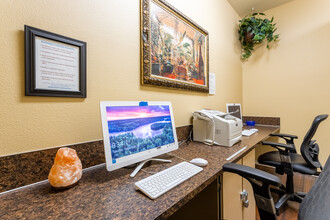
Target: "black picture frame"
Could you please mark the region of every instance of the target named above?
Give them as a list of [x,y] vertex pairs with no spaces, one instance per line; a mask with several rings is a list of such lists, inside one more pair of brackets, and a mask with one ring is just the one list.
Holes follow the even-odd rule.
[[[53,33],[29,26],[25,25],[24,27],[25,35],[25,96],[37,96],[60,97],[68,97],[85,98],[87,97],[86,88],[86,42],[81,41]],[[54,89],[50,88],[36,88],[36,61],[37,57],[36,50],[36,39],[45,39],[45,42],[55,42],[55,45],[67,45],[68,47],[77,48],[79,49],[77,66],[79,74],[79,78],[75,84],[76,87],[80,87],[76,90],[72,92],[69,87],[69,89],[61,88]],[[53,78],[49,76],[49,81],[51,82]]]

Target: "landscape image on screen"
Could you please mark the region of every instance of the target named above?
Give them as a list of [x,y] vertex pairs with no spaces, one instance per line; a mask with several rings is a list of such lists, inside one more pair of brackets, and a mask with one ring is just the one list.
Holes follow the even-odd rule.
[[174,143],[174,139],[169,107],[165,105],[159,105],[157,106],[110,106],[106,108],[110,143],[112,159],[116,159],[133,154],[155,148],[172,143]]

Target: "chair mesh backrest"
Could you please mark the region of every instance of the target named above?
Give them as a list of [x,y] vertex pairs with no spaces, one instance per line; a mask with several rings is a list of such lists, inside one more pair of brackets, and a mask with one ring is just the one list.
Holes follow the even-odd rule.
[[328,115],[324,114],[325,115],[320,115],[316,116],[309,130],[305,136],[302,144],[300,149],[301,153],[301,154],[307,163],[311,166],[316,168],[320,168],[322,166],[321,165],[318,158],[319,152],[319,148],[317,142],[316,144],[314,140],[311,140],[313,137],[320,123],[326,119],[327,119]]
[[327,161],[320,175],[311,189],[303,200],[299,208],[298,217],[299,220],[329,220],[330,212],[330,192],[329,188],[330,184],[330,157],[328,157]]

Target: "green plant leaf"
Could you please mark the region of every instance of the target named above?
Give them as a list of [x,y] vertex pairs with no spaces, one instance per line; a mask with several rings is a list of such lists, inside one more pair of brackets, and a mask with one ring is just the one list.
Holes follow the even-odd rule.
[[[273,23],[274,17],[270,19],[266,18],[260,18],[266,14],[262,13],[254,13],[251,15],[249,15],[241,19],[238,26],[239,40],[241,43],[243,49],[241,59],[245,60],[252,55],[252,51],[254,50],[254,45],[261,43],[266,37],[267,43],[267,47],[269,50],[270,46],[268,43],[275,41],[279,38],[279,34],[274,34],[277,29],[275,27],[276,23]],[[252,41],[247,42],[245,37],[248,32],[253,36]]]

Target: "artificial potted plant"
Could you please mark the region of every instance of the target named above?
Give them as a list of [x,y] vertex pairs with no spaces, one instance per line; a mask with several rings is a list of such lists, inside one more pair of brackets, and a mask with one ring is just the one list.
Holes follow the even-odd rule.
[[267,39],[267,47],[269,50],[269,42],[275,41],[279,38],[279,34],[273,34],[276,30],[275,25],[277,24],[273,22],[274,18],[272,16],[271,20],[264,18],[265,14],[263,13],[254,13],[245,17],[239,21],[239,39],[241,43],[243,51],[242,54],[242,59],[247,60],[251,55],[255,45],[262,43],[264,39]]

